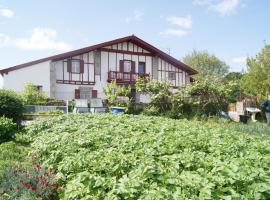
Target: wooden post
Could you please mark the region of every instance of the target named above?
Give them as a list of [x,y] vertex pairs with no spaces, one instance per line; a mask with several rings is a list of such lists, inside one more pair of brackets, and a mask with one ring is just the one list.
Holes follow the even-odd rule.
[[66,102],[67,111],[67,115],[69,113],[68,109],[69,103],[68,99]]

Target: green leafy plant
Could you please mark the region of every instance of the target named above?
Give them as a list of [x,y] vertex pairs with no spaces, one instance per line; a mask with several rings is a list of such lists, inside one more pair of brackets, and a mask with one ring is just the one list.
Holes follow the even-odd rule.
[[34,84],[30,83],[26,83],[22,92],[21,93],[22,99],[23,99],[25,104],[30,105],[41,105],[45,104],[47,98],[45,94],[38,90],[38,89]]
[[4,89],[0,89],[0,117],[3,116],[13,119],[14,122],[19,124],[23,116],[24,106],[23,107],[23,102],[20,96],[18,95],[13,91]]
[[64,111],[62,110],[49,110],[47,111],[40,111],[36,112],[36,114],[43,115],[59,115],[64,114]]
[[121,86],[117,85],[115,81],[110,82],[112,83],[107,84],[107,86],[103,89],[109,104],[109,106],[119,106],[128,107],[131,100],[130,98],[131,92],[131,87],[129,86]]
[[230,127],[216,123],[207,124],[195,121],[181,120],[176,120],[160,117],[137,115],[115,115],[105,114],[99,115],[85,114],[79,115],[72,114],[60,116],[56,118],[36,121],[25,129],[33,141],[32,146],[42,161],[53,167],[57,171],[56,178],[61,186],[60,199],[190,199],[270,199],[270,162],[269,157],[270,153],[270,139],[269,135],[259,136],[244,133]]
[[188,64],[190,66],[194,67],[199,73],[194,76],[195,80],[200,81],[204,80],[206,78],[209,80],[216,82],[221,80],[229,71],[229,67],[226,63],[222,61],[213,54],[211,54],[206,51],[201,51],[193,50],[190,54],[186,55],[183,59],[184,63]]
[[217,115],[222,111],[227,110],[228,104],[229,102],[227,97],[230,90],[227,86],[219,83],[209,82],[209,80],[205,79],[204,81],[196,82],[192,84],[190,84],[186,89],[185,87],[186,92],[189,97],[188,102],[190,105],[193,115],[200,116],[205,116],[207,117],[213,115]]
[[269,77],[270,71],[270,63],[269,59],[270,55],[270,46],[269,44],[265,44],[261,51],[254,57],[249,57],[246,62],[247,66],[247,73],[245,73],[241,79],[241,86],[246,94],[253,96],[257,96],[260,102],[266,99],[270,91],[270,75]]
[[0,117],[0,143],[1,143],[8,140],[12,139],[14,135],[17,130],[17,125],[12,121],[14,120],[4,117]]
[[167,111],[171,110],[171,98],[170,98],[172,94],[171,89],[171,87],[169,83],[152,79],[145,80],[145,79],[138,78],[137,77],[135,87],[136,85],[136,91],[140,93],[144,93],[150,95],[151,100],[150,104],[146,107],[144,113],[148,113],[151,115],[159,115]]
[[66,106],[66,101],[62,100],[57,100],[53,98],[46,98],[46,103],[45,101],[43,105],[48,106]]

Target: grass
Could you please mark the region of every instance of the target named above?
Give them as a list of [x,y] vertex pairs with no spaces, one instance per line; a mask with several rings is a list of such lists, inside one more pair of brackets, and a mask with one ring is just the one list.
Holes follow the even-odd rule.
[[235,131],[246,133],[258,135],[264,136],[262,135],[270,135],[270,128],[266,123],[256,122],[250,122],[247,124],[237,123],[233,122],[233,123],[228,124],[227,128],[228,128]]
[[247,125],[240,122],[235,122],[230,120],[224,119],[213,118],[209,118],[208,120],[199,121],[195,120],[193,120],[195,123],[213,125],[218,125],[226,129],[233,131],[249,134],[260,136],[270,135],[270,126],[268,126],[266,122],[262,122],[258,121],[256,122],[248,121]]
[[30,144],[26,141],[22,140],[22,136],[18,135],[17,136],[14,140],[6,142],[0,144],[0,153],[1,151],[0,158],[0,180],[3,175],[4,170],[9,167],[11,166],[24,164],[25,163],[29,163],[29,158],[27,157],[28,153],[30,150]]

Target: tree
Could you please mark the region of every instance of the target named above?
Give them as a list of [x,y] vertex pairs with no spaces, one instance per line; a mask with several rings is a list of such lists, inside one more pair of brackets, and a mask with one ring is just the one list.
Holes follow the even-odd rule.
[[243,76],[243,73],[239,72],[232,72],[228,73],[224,78],[223,81],[226,83],[231,81],[236,82],[240,82]]
[[225,111],[227,110],[228,102],[228,96],[231,92],[231,89],[229,85],[224,84],[221,82],[216,83],[212,81],[211,81],[206,78],[206,79],[201,81],[197,81],[192,84],[191,84],[185,88],[186,92],[189,96],[189,103],[191,110],[191,114],[198,116],[207,116],[216,115],[220,114],[221,111]]
[[228,87],[226,88],[230,88],[229,92],[227,94],[227,98],[230,103],[234,103],[235,102],[240,98],[245,96],[245,95],[241,86],[241,80],[243,76],[243,74],[239,72],[230,72],[223,78],[222,83]]
[[211,55],[206,51],[198,51],[194,50],[191,54],[187,55],[183,58],[184,63],[188,64],[199,72],[198,74],[193,77],[197,80],[203,80],[206,78],[213,80],[220,80],[227,74],[229,70],[229,66],[225,63],[217,58],[215,55]]
[[25,104],[30,105],[40,105],[45,103],[47,97],[46,96],[46,95],[39,91],[35,85],[31,83],[26,83],[23,90],[21,94],[22,98],[23,99]]
[[241,85],[245,92],[250,95],[255,96],[257,96],[259,100],[261,100],[265,99],[270,92],[270,45],[266,44],[261,51],[257,54],[255,58],[251,57],[247,59],[247,73],[243,75],[243,77],[241,80]]

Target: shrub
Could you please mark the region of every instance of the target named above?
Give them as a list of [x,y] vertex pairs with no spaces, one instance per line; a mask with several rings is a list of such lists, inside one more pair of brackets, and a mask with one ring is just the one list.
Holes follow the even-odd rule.
[[31,83],[27,83],[24,87],[23,91],[22,91],[21,95],[25,104],[30,105],[41,105],[45,104],[47,98],[46,95],[39,91],[37,87],[33,84]]
[[23,102],[23,101],[19,95],[18,95],[14,92],[10,90],[0,89],[0,116],[4,116],[8,118],[12,118],[15,123],[19,123],[21,121],[23,114],[24,109]]
[[150,107],[154,107],[158,109],[158,112],[161,113],[165,112],[171,109],[171,103],[170,98],[172,94],[171,89],[171,87],[169,83],[152,79],[150,80],[149,78],[148,80],[137,78],[136,81],[136,91],[139,92],[149,94],[151,99]]
[[228,104],[228,100],[227,96],[231,88],[227,88],[226,85],[218,83],[210,82],[207,80],[203,80],[205,81],[197,82],[191,84],[185,89],[188,95],[189,95],[188,102],[190,105],[192,112],[193,115],[199,116],[203,116],[208,117],[213,115],[217,115],[222,111],[227,110]]
[[11,139],[14,135],[16,131],[17,127],[15,123],[11,119],[4,117],[0,117],[0,143],[2,143],[4,141]]

